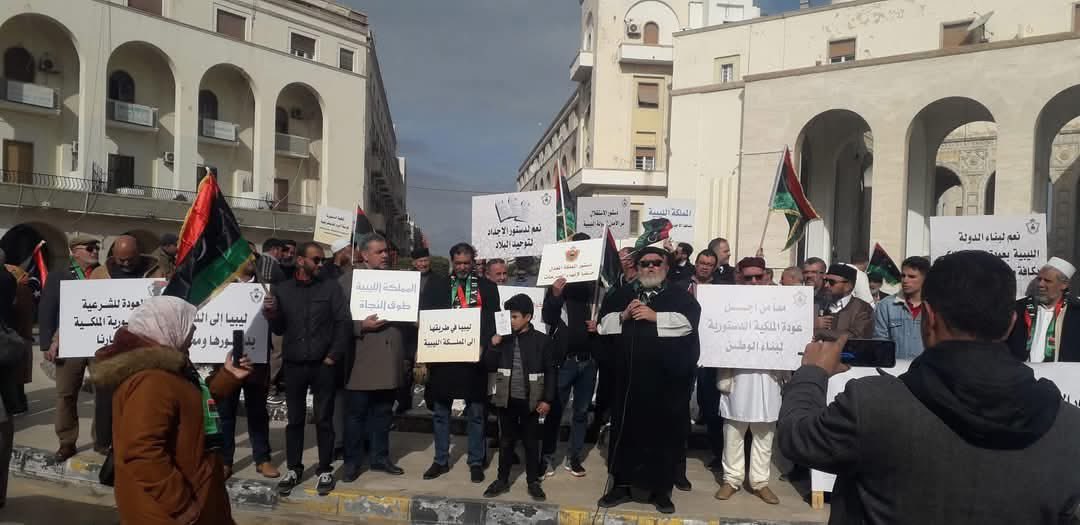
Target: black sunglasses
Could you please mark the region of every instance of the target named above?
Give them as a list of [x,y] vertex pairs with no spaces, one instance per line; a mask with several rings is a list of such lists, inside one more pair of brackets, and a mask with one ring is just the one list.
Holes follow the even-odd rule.
[[843,283],[847,283],[849,281],[842,279],[824,279],[824,283],[830,286]]
[[767,276],[763,274],[759,274],[761,275],[754,275],[744,276],[744,280],[751,281],[760,281],[765,280]]
[[325,261],[331,260],[329,258],[316,256],[317,257],[308,257],[308,259],[312,261],[315,265],[320,265]]
[[80,246],[77,246],[88,252],[96,252],[100,251],[100,246],[96,245],[84,245]]
[[660,267],[664,264],[662,260],[641,260],[637,265],[641,268]]

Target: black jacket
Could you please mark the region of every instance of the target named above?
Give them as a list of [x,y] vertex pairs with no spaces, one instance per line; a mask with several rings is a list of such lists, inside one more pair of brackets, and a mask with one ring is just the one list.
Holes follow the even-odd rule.
[[735,268],[728,264],[724,264],[718,266],[714,273],[713,284],[721,285],[724,284],[735,284]]
[[790,461],[838,475],[832,497],[830,524],[1058,524],[1058,515],[1080,491],[1080,448],[1075,445],[1080,432],[1080,409],[1062,400],[1059,389],[1049,380],[1035,380],[1032,369],[1013,358],[1007,348],[1001,343],[948,342],[926,350],[900,378],[884,375],[851,380],[833,403],[826,406],[828,378],[824,369],[807,365],[797,370],[785,388],[777,432],[778,447]]
[[[499,345],[484,352],[483,361],[488,372],[496,372],[501,369],[511,371],[513,364],[514,339],[519,340],[523,371],[526,375],[525,381],[530,408],[540,401],[551,403],[556,399],[558,382],[552,342],[545,334],[530,328],[526,333],[504,336]],[[509,397],[509,377],[499,376],[496,381],[496,389],[495,400],[503,399],[502,402],[495,401],[495,406],[506,407],[505,398]],[[528,376],[534,374],[542,374],[543,381],[529,381]],[[533,391],[534,387],[541,391]],[[503,389],[508,389],[504,394]]]
[[341,363],[346,350],[350,348],[352,341],[352,324],[349,301],[337,282],[320,278],[307,283],[292,279],[273,286],[272,291],[277,303],[277,313],[269,322],[271,330],[275,335],[283,336],[283,359],[287,362],[318,362],[329,356],[337,362]]
[[[60,283],[64,281],[77,280],[78,276],[71,267],[62,271],[52,272],[42,292],[39,304],[38,314],[39,332],[39,342],[40,350],[44,352],[48,351],[52,340],[59,327],[60,301]],[[88,277],[93,270],[92,267],[84,276]]]
[[[0,416],[0,421],[10,421],[10,414],[26,410],[26,405],[20,398],[21,387],[23,383],[22,379],[26,363],[21,361],[0,368],[0,399],[6,412],[5,416]],[[18,286],[16,279],[4,266],[0,264],[0,317],[6,326],[13,328],[16,326],[15,319],[15,303]]]
[[[429,376],[425,391],[425,396],[428,401],[463,399],[467,401],[483,401],[487,399],[488,376],[486,368],[481,361],[477,363],[428,363]],[[477,280],[482,303],[481,324],[481,356],[495,334],[495,313],[502,308],[498,288],[493,282],[482,277]],[[430,280],[421,302],[432,309],[450,309],[450,280],[446,278],[438,281]]]
[[[1080,362],[1080,299],[1068,294],[1066,298],[1067,305],[1063,320],[1062,335],[1058,350],[1058,362]],[[1029,296],[1016,302],[1016,313],[1017,317],[1012,331],[1007,340],[1008,345],[1013,355],[1022,361],[1029,361],[1030,355],[1027,345],[1029,332],[1025,319],[1027,308],[1035,300]],[[1033,325],[1036,320],[1032,319]]]
[[[567,356],[576,355],[591,356],[597,335],[588,332],[584,321],[591,319],[590,303],[593,299],[595,285],[584,283],[570,283],[564,287],[562,295],[555,297],[549,288],[545,297],[542,310],[542,322],[553,328],[551,335],[555,346],[553,357],[556,367],[560,367]],[[567,322],[562,320],[562,311],[565,306],[567,313]]]

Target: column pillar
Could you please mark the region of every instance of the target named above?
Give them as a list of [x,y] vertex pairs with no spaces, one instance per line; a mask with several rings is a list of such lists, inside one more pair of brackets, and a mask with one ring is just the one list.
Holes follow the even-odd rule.
[[269,195],[273,197],[274,180],[276,171],[275,162],[275,112],[280,86],[261,86],[256,98],[254,119],[253,138],[253,191],[261,195]]
[[906,240],[908,205],[908,186],[904,128],[897,126],[879,126],[874,128],[873,175],[871,198],[870,235],[871,242],[878,242],[897,261],[902,260],[909,252]]
[[[195,75],[187,74],[179,67],[175,79],[176,89],[174,113],[175,117],[174,143],[175,159],[172,169],[172,177],[171,186],[177,190],[192,191],[197,189],[196,167],[199,163],[198,146],[199,123],[198,118],[198,95],[201,78]],[[158,180],[154,185],[167,186],[167,182]]]
[[[1035,125],[1036,115],[1004,115],[998,123],[998,132],[996,160],[995,214],[1006,215],[1019,215],[1031,213],[1035,209],[1045,209],[1047,185],[1049,181],[1038,181],[1034,179],[1033,173],[1043,177],[1048,175],[1047,170],[1035,170]],[[1037,195],[1036,188],[1043,193]],[[1048,163],[1049,158],[1043,162]]]
[[107,179],[107,153],[106,149],[107,135],[106,122],[107,74],[108,54],[85,53],[80,59],[80,70],[78,116],[78,132],[79,152],[76,171],[84,178],[90,179],[94,178],[95,167],[101,182]]

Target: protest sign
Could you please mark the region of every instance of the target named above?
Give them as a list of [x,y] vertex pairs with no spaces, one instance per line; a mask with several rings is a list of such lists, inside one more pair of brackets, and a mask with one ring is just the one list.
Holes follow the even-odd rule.
[[568,283],[597,281],[602,264],[604,245],[604,240],[600,238],[581,241],[552,244],[544,247],[537,283],[538,286],[547,286],[552,284],[560,278],[564,278]]
[[510,298],[518,294],[524,294],[528,296],[532,299],[534,307],[534,314],[532,324],[533,328],[545,334],[548,332],[546,324],[542,320],[542,312],[546,289],[544,288],[517,286],[499,286],[498,288],[501,301],[504,303]]
[[353,212],[336,208],[322,206],[318,208],[313,238],[313,241],[329,245],[341,238],[350,239],[354,220],[354,216]]
[[253,283],[234,283],[229,285],[199,310],[194,322],[195,330],[189,354],[193,363],[207,363],[220,364],[231,354],[233,330],[245,330],[245,352],[253,363],[264,364],[268,359],[269,330],[267,322],[261,312],[265,291],[262,285]]
[[419,308],[420,273],[413,271],[401,271],[358,269],[353,270],[350,305],[353,320],[363,320],[374,313],[379,319],[389,321],[416,322]]
[[577,201],[577,231],[589,235],[592,239],[603,238],[605,225],[611,230],[613,237],[617,239],[630,237],[630,203],[628,198],[620,197],[580,197]]
[[472,200],[472,244],[477,249],[479,258],[485,259],[540,255],[545,245],[556,242],[556,206],[554,190],[476,196]]
[[61,282],[59,336],[61,341],[59,358],[93,357],[97,349],[112,343],[116,330],[126,325],[132,311],[148,298],[160,294],[167,281],[152,279],[103,279],[99,280],[74,280]]
[[511,311],[500,311],[495,313],[496,334],[502,336],[508,335],[512,334]]
[[1047,238],[1045,213],[1021,216],[942,216],[930,218],[930,261],[953,252],[964,250],[983,250],[1003,259],[1017,274],[1017,298],[1025,296],[1028,285],[1033,281],[1047,260]]
[[417,363],[479,362],[482,345],[480,340],[481,308],[476,308],[463,309],[425,310],[419,313]]
[[699,285],[697,289],[697,298],[702,310],[698,328],[701,351],[698,365],[705,367],[769,370],[796,370],[801,364],[801,354],[812,338],[814,331],[813,288],[807,287]]
[[667,218],[671,223],[673,227],[670,233],[670,237],[673,242],[687,242],[692,243],[694,239],[696,201],[688,199],[650,198],[645,200],[643,210],[642,222],[660,218]]

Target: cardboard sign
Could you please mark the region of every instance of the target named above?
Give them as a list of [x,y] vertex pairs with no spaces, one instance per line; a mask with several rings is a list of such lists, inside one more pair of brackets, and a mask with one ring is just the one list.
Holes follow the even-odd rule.
[[554,190],[476,196],[472,200],[472,243],[481,259],[500,258],[509,258],[540,255],[545,245],[556,242],[556,206]]
[[674,225],[669,237],[674,242],[694,242],[696,201],[689,199],[649,198],[645,200],[643,211],[642,222],[660,218],[667,218]]
[[350,305],[352,317],[356,321],[363,320],[374,313],[379,319],[388,321],[417,322],[419,309],[420,273],[415,271],[401,271],[358,269],[353,271]]
[[500,285],[498,288],[501,301],[505,302],[510,298],[518,294],[524,294],[528,296],[532,299],[534,307],[534,313],[532,323],[533,328],[538,331],[546,334],[548,333],[547,326],[542,319],[542,315],[543,305],[546,293],[546,288],[519,286],[508,286]]
[[511,312],[503,310],[495,313],[495,318],[496,334],[502,336],[509,335],[512,333]]
[[947,216],[930,218],[930,253],[931,261],[955,251],[968,250],[983,250],[1003,259],[1016,273],[1018,298],[1025,296],[1028,287],[1048,260],[1046,222],[1045,213],[1022,216]]
[[544,248],[537,282],[537,286],[547,286],[552,284],[560,278],[564,278],[568,282],[588,282],[595,281],[599,278],[603,257],[604,242],[602,238],[581,241],[550,244]]
[[462,309],[428,310],[421,311],[419,317],[417,363],[440,363],[457,362],[474,363],[479,361],[482,344],[480,340],[481,308]]
[[338,240],[343,238],[347,239],[351,238],[352,229],[355,217],[355,212],[329,207],[324,207],[320,206],[317,211],[316,221],[314,230],[313,241],[329,245]]
[[577,201],[577,231],[588,234],[592,239],[603,238],[605,225],[611,230],[613,237],[617,239],[630,237],[630,203],[628,198],[622,197],[580,197]]
[[229,285],[203,307],[195,317],[195,332],[190,349],[191,362],[196,363],[221,364],[230,354],[232,347],[232,334],[234,330],[244,330],[245,334],[244,344],[245,352],[253,363],[264,364],[268,362],[269,330],[268,323],[262,314],[262,304],[266,293],[262,285],[254,283],[235,283]]
[[801,364],[801,354],[812,339],[814,331],[813,288],[807,287],[702,285],[697,287],[697,299],[702,309],[698,329],[701,351],[698,365],[705,367],[765,370],[796,370]]

